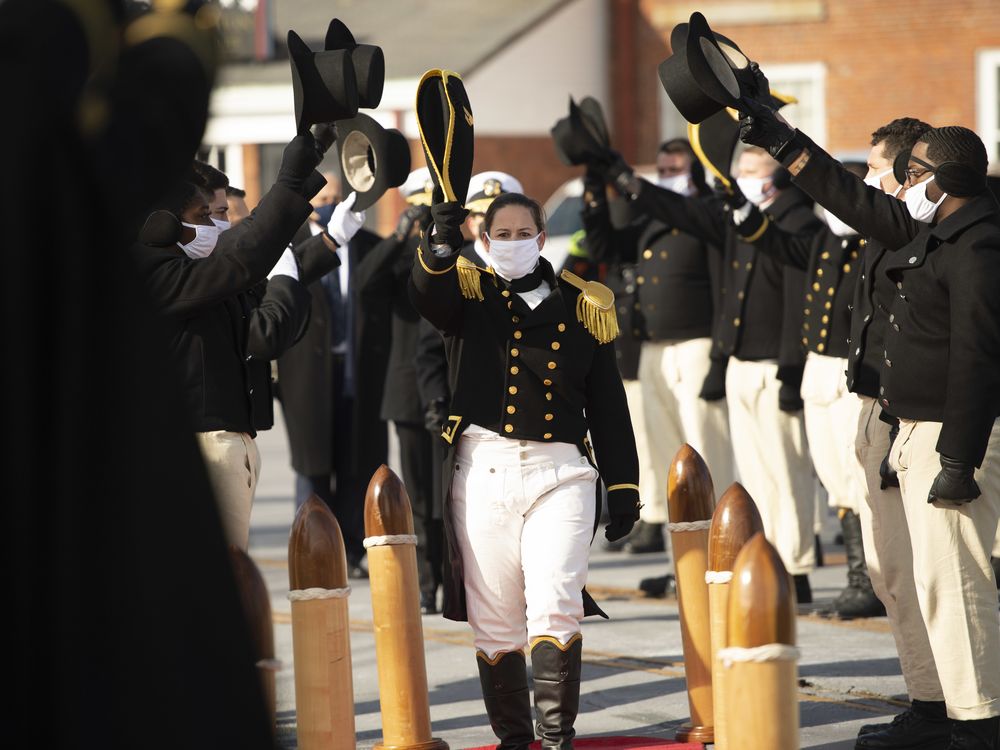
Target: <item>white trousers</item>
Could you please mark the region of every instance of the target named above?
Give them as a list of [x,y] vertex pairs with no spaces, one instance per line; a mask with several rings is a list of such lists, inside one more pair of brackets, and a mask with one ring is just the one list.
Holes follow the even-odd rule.
[[901,420],[900,430],[891,451],[890,463],[897,471],[913,556],[913,571],[917,600],[929,639],[949,716],[961,720],[982,719],[1000,715],[1000,617],[998,613],[996,580],[989,560],[1000,520],[1000,420],[994,426],[982,467],[974,474],[983,494],[973,502],[957,505],[941,501],[927,504],[928,492],[941,467],[936,447],[942,423]]
[[[643,389],[640,380],[623,380],[629,412],[631,417],[639,465],[640,502],[643,506],[640,510],[640,517],[645,521],[651,523],[665,523],[666,513],[659,508],[665,508],[665,499],[657,495],[657,484],[653,481],[654,463],[648,440],[643,403]],[[657,506],[653,511],[647,511],[651,506]]]
[[801,391],[803,401],[806,436],[814,469],[827,492],[829,506],[842,508],[858,513],[864,500],[865,489],[859,467],[855,441],[861,406],[859,397],[847,390],[845,374],[848,360],[809,352],[804,369]]
[[547,634],[565,643],[579,631],[583,613],[582,589],[585,585],[594,523],[598,473],[574,445],[463,435],[458,443],[451,489],[451,512],[463,564],[469,622],[473,629],[475,646],[492,659],[498,652],[522,650],[532,638]]
[[708,402],[698,397],[710,366],[711,339],[705,338],[670,342],[646,342],[642,344],[638,371],[647,441],[651,458],[649,474],[640,473],[640,483],[643,488],[640,518],[647,523],[665,523],[667,519],[667,495],[669,467],[674,456],[684,443],[690,444],[704,459],[710,471],[716,491],[720,494],[734,482],[733,451],[731,442],[726,400]]
[[244,551],[248,549],[251,510],[261,467],[260,455],[254,440],[249,434],[225,431],[196,432],[197,440],[203,456],[228,542]]
[[766,538],[775,546],[788,572],[793,575],[810,573],[815,566],[814,523],[816,512],[815,483],[801,415],[780,411],[778,399],[780,386],[776,363],[747,361],[731,358],[727,369],[726,386],[730,425],[737,470],[742,483],[755,502],[762,518]]

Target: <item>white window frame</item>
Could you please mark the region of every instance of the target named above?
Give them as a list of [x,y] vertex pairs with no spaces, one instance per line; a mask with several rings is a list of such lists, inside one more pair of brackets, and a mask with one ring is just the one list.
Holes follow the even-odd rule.
[[1000,114],[1000,97],[997,96],[1000,82],[1000,48],[978,50],[976,56],[976,109],[977,131],[986,146],[991,172],[1000,167]]

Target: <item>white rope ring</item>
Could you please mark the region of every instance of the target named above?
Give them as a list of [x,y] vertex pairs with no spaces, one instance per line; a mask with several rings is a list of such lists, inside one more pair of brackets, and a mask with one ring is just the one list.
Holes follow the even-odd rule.
[[718,571],[708,570],[705,574],[705,582],[708,584],[723,584],[730,583],[733,577],[732,571]]
[[800,650],[794,646],[778,643],[773,643],[751,648],[731,647],[720,649],[718,653],[718,658],[727,669],[735,663],[744,663],[748,662],[761,663],[776,661],[797,661],[800,655]]
[[291,601],[301,601],[344,598],[348,597],[351,592],[350,586],[344,588],[330,589],[318,588],[318,587],[289,591],[288,598]]
[[281,661],[277,659],[262,659],[257,662],[255,666],[260,669],[275,672],[279,671],[284,667]]
[[389,535],[366,537],[363,541],[363,546],[367,549],[375,546],[396,545],[417,545],[417,535],[407,534]]
[[711,519],[691,522],[672,522],[668,523],[668,530],[671,532],[683,532],[708,530],[711,526]]

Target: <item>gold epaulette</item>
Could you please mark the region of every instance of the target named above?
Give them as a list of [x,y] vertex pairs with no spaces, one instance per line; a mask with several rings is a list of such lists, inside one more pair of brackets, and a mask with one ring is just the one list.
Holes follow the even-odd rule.
[[482,302],[484,299],[481,289],[481,273],[491,273],[493,269],[483,269],[463,256],[459,256],[456,263],[456,267],[460,290],[464,298],[469,299],[475,299]]
[[614,293],[606,286],[596,281],[587,281],[567,270],[563,270],[561,274],[562,279],[580,290],[576,307],[577,318],[599,343],[605,344],[614,340],[619,335],[619,327],[616,314]]

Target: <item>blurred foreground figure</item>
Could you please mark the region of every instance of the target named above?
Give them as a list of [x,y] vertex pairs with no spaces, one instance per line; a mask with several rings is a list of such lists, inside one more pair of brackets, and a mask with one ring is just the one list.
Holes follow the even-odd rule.
[[[125,251],[159,192],[188,168],[204,127],[214,58],[211,12],[195,21],[186,14],[151,13],[125,26],[124,6],[110,2],[66,3],[43,0],[8,0],[0,5],[0,72],[9,101],[21,102],[0,121],[0,145],[6,175],[0,212],[5,229],[4,336],[12,356],[3,370],[3,410],[11,446],[3,452],[5,550],[15,641],[11,678],[17,686],[9,734],[28,733],[40,747],[266,748],[274,746],[221,527],[190,424],[177,417],[184,413],[160,335]],[[56,174],[61,186],[60,236],[45,230],[50,210],[34,197],[50,189]]]

